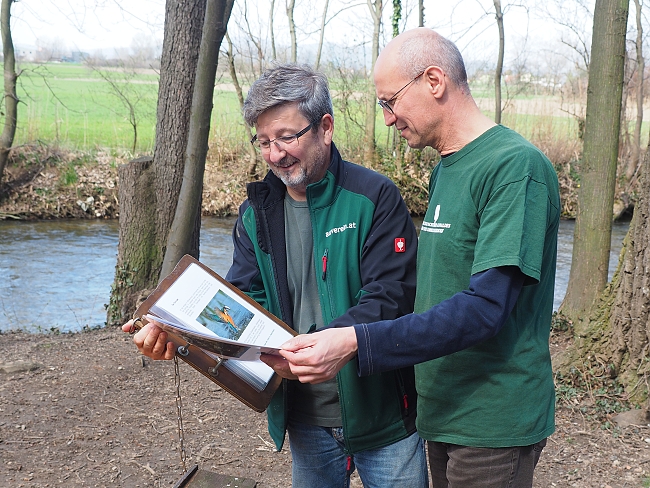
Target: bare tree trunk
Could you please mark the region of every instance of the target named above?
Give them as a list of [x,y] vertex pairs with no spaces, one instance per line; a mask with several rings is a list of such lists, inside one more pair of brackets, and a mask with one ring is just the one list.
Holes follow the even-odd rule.
[[364,152],[364,163],[372,168],[376,153],[375,148],[376,106],[376,99],[374,85],[370,82],[379,51],[379,38],[381,27],[381,19],[383,7],[383,0],[367,0],[368,5],[373,22],[373,31],[371,55],[371,74],[368,78],[368,86],[366,92],[366,112],[365,129]]
[[643,119],[643,113],[644,91],[643,87],[644,81],[645,62],[643,55],[643,37],[642,8],[640,0],[634,0],[636,11],[636,21],[637,33],[635,47],[636,47],[637,69],[636,103],[637,107],[634,134],[634,138],[632,148],[632,153],[626,168],[626,182],[629,183],[632,179],[640,162],[641,136],[641,130]]
[[[167,247],[160,276],[168,275],[184,254],[193,253],[195,242],[192,237],[197,234],[195,229],[200,228],[202,190],[212,109],[214,90],[220,45],[227,30],[227,25],[235,0],[208,0],[206,10],[191,108],[188,141],[185,157],[183,180],[176,210],[169,235]],[[198,246],[194,255],[198,259]]]
[[273,19],[274,19],[275,0],[271,0],[270,12],[269,19],[270,27],[270,33],[272,52],[272,58],[274,61],[277,59],[277,55],[275,42],[274,27]]
[[147,296],[155,284],[147,271],[151,268],[150,250],[157,248],[156,210],[149,200],[151,195],[155,192],[155,176],[152,157],[146,156],[119,166],[118,171],[119,184],[118,191],[118,198],[120,205],[120,217],[118,254],[114,281],[111,288],[111,295],[107,312],[107,325],[123,324],[136,309],[139,302]]
[[505,38],[504,33],[503,13],[501,7],[501,0],[493,0],[496,12],[496,17],[499,34],[499,48],[497,65],[495,71],[495,123],[500,124],[502,115],[501,86],[501,82],[503,67]]
[[323,44],[324,36],[324,31],[326,23],[327,12],[328,10],[329,0],[325,0],[321,21],[319,40],[315,64],[315,69],[318,70],[320,63]]
[[418,0],[418,26],[423,28],[424,24],[424,7],[423,0]]
[[18,76],[15,70],[15,59],[10,20],[11,14],[11,5],[14,0],[1,0],[0,25],[3,48],[4,62],[4,114],[5,118],[3,131],[0,137],[0,182],[1,180],[7,163],[10,150],[12,146],[16,130],[17,122],[17,113],[18,99],[16,91],[16,81]]
[[296,29],[294,19],[294,12],[295,0],[287,0],[286,4],[287,18],[288,16],[291,45],[291,62],[296,64],[297,58],[297,52]]
[[[128,319],[138,298],[157,285],[167,244],[167,239],[176,208],[181,185],[189,127],[189,117],[203,23],[205,15],[205,2],[196,0],[189,5],[181,0],[166,0],[165,29],[161,62],[157,112],[156,138],[152,167],[131,161],[120,176],[120,188],[133,188],[139,195],[122,197],[136,199],[138,204],[128,205],[120,210],[120,242],[114,280],[106,319],[109,325],[120,324]],[[144,218],[151,219],[154,225],[150,226],[140,221]],[[194,245],[198,251],[198,231]],[[154,175],[145,175],[150,170]]]
[[[240,107],[243,112],[244,100],[243,92],[239,82],[235,66],[233,45],[227,32],[225,36],[228,43],[228,47],[227,56],[229,64],[229,70],[238,99]],[[249,154],[251,161],[247,172],[249,176],[253,177],[256,173],[258,160],[257,152],[252,144],[247,144]],[[247,135],[248,141],[252,140],[253,135],[250,127],[248,124],[244,124]]]
[[625,43],[629,0],[596,0],[594,18],[584,140],[583,159],[581,166],[581,183],[578,196],[578,203],[573,245],[572,262],[566,296],[561,307],[563,313],[576,322],[576,333],[580,334],[579,320],[593,305],[595,300],[603,290],[607,281],[611,238],[612,215],[620,131],[620,114],[624,75]]

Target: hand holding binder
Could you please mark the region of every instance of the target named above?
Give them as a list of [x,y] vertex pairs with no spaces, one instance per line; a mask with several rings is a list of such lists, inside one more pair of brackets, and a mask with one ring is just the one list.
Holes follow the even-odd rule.
[[174,354],[248,406],[259,412],[266,409],[282,378],[259,359],[260,354],[274,353],[281,344],[297,333],[206,266],[187,254],[134,313],[134,320],[125,325],[123,329],[133,332],[144,327],[146,323],[154,321],[167,334],[167,344],[157,329],[152,329],[148,335],[147,351],[156,359],[172,359]]

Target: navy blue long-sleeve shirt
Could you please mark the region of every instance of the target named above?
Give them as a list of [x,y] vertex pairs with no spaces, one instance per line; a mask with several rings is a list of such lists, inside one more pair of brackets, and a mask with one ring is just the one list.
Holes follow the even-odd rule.
[[460,292],[419,314],[412,313],[396,319],[355,325],[358,347],[358,370],[360,375],[364,376],[412,365],[447,355],[465,349],[496,335],[512,311],[524,283],[525,276],[517,266],[504,266],[489,269],[471,276],[468,290]]

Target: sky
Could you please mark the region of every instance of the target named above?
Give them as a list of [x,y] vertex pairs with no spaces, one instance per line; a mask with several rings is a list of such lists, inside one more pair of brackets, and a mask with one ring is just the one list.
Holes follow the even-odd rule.
[[12,33],[15,46],[24,46],[35,47],[40,43],[50,43],[54,42],[65,43],[70,49],[89,52],[101,49],[109,50],[115,47],[128,47],[136,33],[162,39],[165,9],[165,0],[132,0],[128,1],[108,0],[22,0],[12,5]]
[[[22,0],[12,5],[12,32],[16,48],[34,48],[40,45],[56,45],[93,54],[101,49],[106,56],[112,56],[116,47],[128,48],[138,38],[149,38],[160,47],[162,41],[165,7],[165,0]],[[455,41],[467,61],[474,59],[493,64],[498,46],[498,33],[494,17],[492,0],[425,0],[425,24]],[[581,1],[591,4],[592,0],[503,0],[506,37],[506,64],[519,63],[524,50],[528,59],[538,62],[545,52],[561,48],[563,35],[557,23],[551,21],[540,7],[555,3],[560,11],[570,13],[569,3]],[[331,47],[343,42],[349,45],[368,46],[372,28],[366,0],[330,0],[329,12],[325,43]],[[248,19],[253,29],[262,39],[268,35],[270,0],[236,0],[229,28],[232,38],[237,38],[235,30],[244,26],[243,14],[244,4],[248,9]],[[296,0],[296,19],[299,47],[317,44],[323,0]],[[279,43],[289,44],[285,5],[285,0],[275,0],[274,27],[280,38]],[[403,0],[403,18],[401,29],[415,27],[417,23],[417,0]],[[390,39],[392,2],[384,0],[384,42]],[[588,19],[582,27],[587,30],[592,29]]]

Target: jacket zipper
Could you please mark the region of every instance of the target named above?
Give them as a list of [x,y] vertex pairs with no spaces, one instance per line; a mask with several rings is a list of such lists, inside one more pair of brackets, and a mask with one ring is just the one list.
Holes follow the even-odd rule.
[[322,280],[325,281],[326,279],[327,270],[328,254],[328,249],[326,248],[322,257]]

